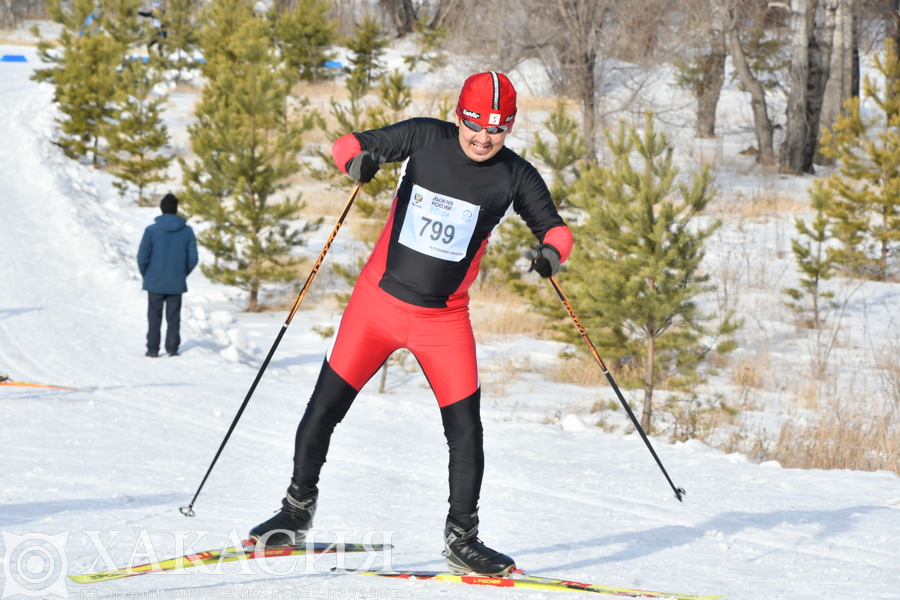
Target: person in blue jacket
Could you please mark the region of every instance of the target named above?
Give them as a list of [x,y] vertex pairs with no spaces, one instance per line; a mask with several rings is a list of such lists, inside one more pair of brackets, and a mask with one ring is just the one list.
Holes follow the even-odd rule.
[[137,261],[143,280],[143,289],[148,292],[148,328],[146,357],[157,357],[160,349],[162,315],[165,307],[167,327],[165,343],[165,349],[169,356],[177,356],[180,343],[180,313],[183,293],[187,291],[186,278],[198,263],[198,255],[195,235],[184,219],[176,214],[178,201],[175,195],[169,193],[160,201],[160,208],[163,214],[155,218],[155,223],[146,228],[138,250]]

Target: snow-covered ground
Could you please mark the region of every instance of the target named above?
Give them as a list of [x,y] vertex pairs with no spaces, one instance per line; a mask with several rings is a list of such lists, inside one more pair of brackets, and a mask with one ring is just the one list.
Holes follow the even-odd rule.
[[[181,572],[84,585],[63,581],[62,576],[167,558],[183,547],[218,550],[273,513],[288,483],[295,430],[328,343],[314,330],[335,325],[338,315],[330,303],[311,301],[298,313],[194,507],[198,516],[187,520],[177,509],[189,503],[286,316],[282,313],[244,314],[238,292],[192,273],[184,303],[181,357],[144,358],[145,302],[134,258],[142,231],[159,212],[120,199],[105,174],[68,160],[51,142],[54,113],[51,89],[28,80],[39,62],[30,46],[0,46],[0,54],[24,54],[26,63],[0,63],[0,369],[14,379],[93,388],[86,392],[0,387],[0,529],[3,533],[2,597],[141,598],[555,598],[564,593],[481,588],[433,582],[409,582],[330,574],[334,556],[310,566],[288,558],[247,567],[225,565],[220,573]],[[900,478],[889,472],[794,470],[712,450],[699,442],[653,444],[674,482],[688,493],[679,503],[638,436],[604,432],[564,413],[612,393],[555,384],[530,373],[503,386],[507,393],[485,399],[487,470],[482,501],[482,538],[532,573],[626,587],[728,595],[729,600],[900,599]],[[441,532],[446,509],[446,447],[435,402],[420,373],[395,370],[383,395],[372,381],[337,430],[321,484],[317,539],[359,541],[379,530],[396,545],[391,557],[394,568],[441,569]],[[758,297],[759,313],[744,315],[756,332],[764,329],[776,380],[796,371],[803,341],[767,328],[777,299]],[[737,226],[713,261],[747,264],[752,277],[765,278],[760,265],[740,251],[754,235]],[[890,331],[893,288],[881,287],[885,315],[869,315],[871,330]],[[484,363],[504,360],[514,349],[499,342],[480,347]],[[790,241],[784,230],[759,251],[772,257]],[[731,192],[768,186],[749,176],[733,178]],[[517,347],[553,354],[557,349],[534,340]],[[313,234],[307,251],[315,256],[328,231]],[[791,278],[774,260],[765,259],[771,276]],[[352,241],[339,237],[332,254],[338,259]],[[347,556],[346,565],[361,564],[363,557]]]

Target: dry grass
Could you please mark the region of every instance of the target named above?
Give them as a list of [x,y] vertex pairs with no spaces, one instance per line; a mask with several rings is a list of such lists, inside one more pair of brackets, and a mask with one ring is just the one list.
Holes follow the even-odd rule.
[[731,355],[726,353],[724,354],[713,350],[708,353],[706,360],[706,364],[711,368],[724,370],[730,368],[734,362]]
[[791,401],[794,408],[814,411],[818,410],[819,406],[820,388],[813,379],[800,381],[798,387]]
[[753,358],[743,358],[737,361],[732,374],[731,383],[738,386],[759,389],[763,386],[765,379],[765,374],[770,368],[768,354]]
[[892,344],[892,348],[880,358],[878,360],[879,366],[882,370],[882,386],[884,390],[886,399],[894,411],[900,411],[900,359],[896,358],[900,355],[900,348]]
[[891,387],[885,399],[871,402],[861,401],[859,393],[851,397],[841,396],[831,388],[811,383],[799,386],[793,401],[794,405],[803,409],[804,418],[793,418],[782,425],[775,436],[763,429],[752,431],[745,425],[722,420],[716,426],[731,425],[704,432],[697,436],[722,451],[743,453],[756,462],[774,460],[786,468],[817,469],[888,470],[900,474],[900,419],[895,394],[900,396],[900,385]]
[[849,469],[869,471],[880,470],[889,470],[900,474],[900,426],[894,414],[873,414],[870,408],[851,403],[843,403],[843,406],[831,405],[816,423],[798,423],[790,422],[784,425],[767,458],[776,460],[786,468],[819,469]]
[[724,426],[733,424],[740,411],[729,406],[721,398],[711,398],[703,399],[693,394],[682,397],[673,395],[667,398],[665,403],[666,411],[673,420],[667,433],[670,439],[677,441],[684,441],[690,439],[696,439],[708,441],[712,434]]
[[555,365],[545,367],[542,371],[543,377],[549,381],[560,383],[568,383],[584,387],[594,388],[608,384],[607,380],[600,367],[593,356],[579,354],[573,357],[561,358]]
[[723,192],[710,206],[708,210],[710,214],[726,217],[739,217],[743,219],[761,219],[788,214],[798,214],[806,212],[810,209],[808,201],[798,199],[794,197],[768,190],[757,190],[749,197],[738,191],[729,195]]
[[529,307],[524,299],[497,283],[485,282],[476,284],[470,289],[471,303],[471,318],[476,340],[480,343],[499,337],[513,335],[523,335],[547,340],[548,328],[544,318]]
[[6,45],[10,45],[28,47],[36,46],[37,40],[34,41],[22,38],[18,35],[14,35],[7,31],[0,31],[0,44]]
[[499,397],[508,396],[507,386],[515,382],[522,372],[535,372],[535,366],[527,359],[507,358],[501,361],[484,362],[479,365],[479,375],[483,393],[485,397]]

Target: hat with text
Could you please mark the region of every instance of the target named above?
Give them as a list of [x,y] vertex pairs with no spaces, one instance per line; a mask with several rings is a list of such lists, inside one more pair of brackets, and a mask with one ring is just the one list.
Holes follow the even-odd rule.
[[462,119],[473,121],[485,127],[510,125],[514,120],[516,113],[516,90],[506,75],[493,71],[472,75],[465,82],[460,93],[456,114]]

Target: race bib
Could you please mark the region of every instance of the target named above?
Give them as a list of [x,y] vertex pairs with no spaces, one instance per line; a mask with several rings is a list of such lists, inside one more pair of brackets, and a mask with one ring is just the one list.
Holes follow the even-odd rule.
[[418,252],[436,258],[453,262],[458,262],[463,259],[474,232],[479,210],[478,206],[461,200],[433,193],[414,184],[399,238],[400,243]]

